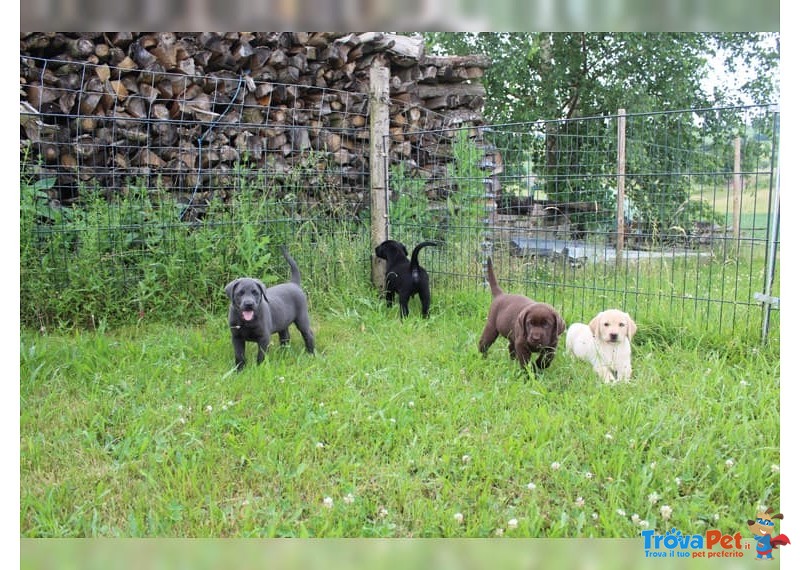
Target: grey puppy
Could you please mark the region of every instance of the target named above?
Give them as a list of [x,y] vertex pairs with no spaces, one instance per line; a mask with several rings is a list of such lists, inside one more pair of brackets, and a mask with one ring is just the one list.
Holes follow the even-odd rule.
[[282,346],[289,342],[289,325],[294,323],[303,336],[307,352],[314,353],[314,337],[310,324],[307,298],[301,286],[300,273],[295,262],[283,246],[282,252],[291,269],[291,281],[267,288],[259,279],[243,277],[230,282],[225,286],[225,291],[230,300],[228,321],[231,329],[231,335],[237,369],[241,370],[245,364],[245,341],[255,341],[258,345],[257,363],[262,363],[269,345],[271,335],[277,332]]

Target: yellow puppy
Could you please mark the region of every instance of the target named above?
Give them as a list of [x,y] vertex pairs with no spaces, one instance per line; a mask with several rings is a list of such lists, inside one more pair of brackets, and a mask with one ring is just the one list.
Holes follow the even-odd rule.
[[609,309],[600,313],[593,318],[588,325],[581,323],[574,323],[568,328],[566,336],[566,346],[569,353],[582,360],[590,362],[599,377],[607,383],[629,380],[632,372],[630,340],[636,332],[636,324],[628,313],[615,309]]

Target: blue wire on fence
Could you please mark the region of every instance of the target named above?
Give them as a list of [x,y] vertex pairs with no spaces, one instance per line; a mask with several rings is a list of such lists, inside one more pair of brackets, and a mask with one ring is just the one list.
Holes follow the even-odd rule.
[[197,138],[198,152],[197,172],[198,174],[194,188],[187,204],[181,212],[179,216],[179,221],[183,221],[183,217],[193,204],[194,199],[200,186],[201,180],[200,172],[202,168],[202,144],[204,139],[207,135],[225,115],[231,108],[237,99],[239,92],[244,81],[244,75],[240,73],[239,81],[235,92],[226,109],[215,118],[201,136]]

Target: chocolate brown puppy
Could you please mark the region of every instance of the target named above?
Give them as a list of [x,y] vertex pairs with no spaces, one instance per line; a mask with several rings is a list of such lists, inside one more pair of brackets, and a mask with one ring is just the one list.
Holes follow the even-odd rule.
[[547,368],[553,360],[560,335],[565,331],[566,322],[550,304],[534,301],[522,295],[504,293],[498,285],[493,270],[492,259],[488,259],[487,267],[488,279],[492,294],[492,299],[486,324],[479,342],[479,350],[485,356],[488,349],[500,335],[508,339],[510,356],[517,359],[524,369],[531,359],[533,353],[539,353],[533,365],[538,371]]

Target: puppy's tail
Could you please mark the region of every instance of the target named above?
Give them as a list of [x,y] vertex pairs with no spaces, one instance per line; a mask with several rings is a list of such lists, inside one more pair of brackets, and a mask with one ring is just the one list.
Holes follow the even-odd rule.
[[499,286],[497,282],[494,274],[492,261],[490,256],[487,259],[487,278],[493,298],[503,293],[503,290]]
[[289,265],[291,270],[291,282],[292,282],[300,286],[301,282],[301,278],[299,269],[296,263],[290,255],[287,250],[286,246],[281,246],[281,251],[285,259]]
[[419,271],[420,268],[418,260],[418,255],[420,250],[424,247],[431,246],[436,246],[440,244],[432,241],[425,241],[420,243],[413,249],[411,258],[410,263],[410,268],[413,274]]

